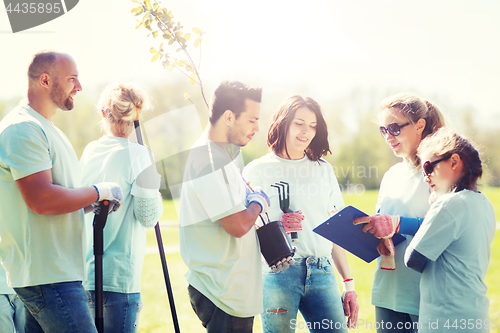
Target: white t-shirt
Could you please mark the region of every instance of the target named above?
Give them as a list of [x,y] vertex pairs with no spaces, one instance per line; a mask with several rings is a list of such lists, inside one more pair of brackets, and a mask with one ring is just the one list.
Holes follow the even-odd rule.
[[184,180],[181,186],[180,212],[179,216],[180,226],[180,249],[181,255],[189,270],[186,275],[187,281],[222,310],[231,315],[238,317],[251,317],[263,312],[263,296],[259,245],[255,228],[251,228],[243,237],[237,238],[228,234],[220,224],[219,219],[244,210],[246,194],[244,182],[236,165],[231,159],[226,151],[207,139],[202,138],[191,148],[184,173]]
[[[382,179],[376,208],[378,213],[414,218],[423,218],[429,209],[428,199],[430,192],[429,186],[424,182],[422,173],[419,168],[414,168],[404,161],[396,164],[387,171]],[[380,269],[380,257],[377,262],[377,267],[374,274],[374,281],[372,291],[372,305],[399,312],[419,315],[419,294],[420,273],[405,266],[404,261],[404,253],[412,238],[412,235],[404,235],[407,239],[396,246],[395,263],[396,267],[394,271]]]
[[490,261],[491,244],[495,235],[496,223],[495,213],[492,205],[483,193],[478,193],[467,190],[458,192],[442,195],[431,207],[422,224],[409,246],[408,250],[414,249],[429,259],[421,277],[420,288],[421,293],[420,314],[419,320],[422,324],[422,329],[418,332],[436,332],[434,328],[427,324],[438,322],[440,331],[453,331],[458,325],[459,331],[465,321],[465,332],[489,332],[484,326],[488,319],[489,302],[486,294],[487,288],[484,280]]
[[298,232],[298,243],[293,244],[298,248],[294,257],[331,257],[332,242],[312,231],[315,228],[329,218],[328,212],[335,209],[340,209],[344,204],[341,192],[331,164],[325,161],[312,162],[307,156],[299,160],[290,160],[281,158],[273,153],[269,153],[249,163],[243,170],[243,176],[245,180],[251,182],[251,186],[261,187],[271,200],[271,206],[268,212],[271,221],[279,220],[283,213],[280,208],[278,189],[270,186],[278,182],[283,181],[289,184],[290,210],[295,211],[302,210],[305,218],[302,222],[302,231]]
[[15,294],[15,291],[11,288],[8,286],[6,273],[2,265],[1,264],[1,259],[0,261],[0,294]]
[[68,214],[54,215],[38,215],[28,208],[16,184],[16,180],[44,170],[51,170],[54,184],[70,188],[80,187],[78,161],[76,154],[67,137],[51,122],[27,105],[20,105],[10,112],[0,123],[0,257],[7,272],[8,284],[14,288],[69,281],[82,281],[84,277],[84,262],[83,245],[84,241],[83,224],[83,209]]
[[[120,186],[123,196],[123,203],[121,208],[116,212],[109,214],[103,233],[104,240],[103,269],[103,290],[122,293],[136,293],[141,291],[141,276],[146,247],[146,234],[144,228],[134,215],[133,206],[133,196],[144,198],[158,198],[158,184],[138,184],[137,178],[142,171],[151,165],[154,161],[152,154],[147,147],[131,142],[127,138],[123,138],[106,135],[97,140],[92,142],[87,145],[80,160],[83,186],[89,186],[103,181],[116,183]],[[87,278],[83,286],[88,290],[95,290],[95,278],[93,244],[93,224],[94,214],[90,213],[85,216],[85,226],[87,237],[86,258]]]

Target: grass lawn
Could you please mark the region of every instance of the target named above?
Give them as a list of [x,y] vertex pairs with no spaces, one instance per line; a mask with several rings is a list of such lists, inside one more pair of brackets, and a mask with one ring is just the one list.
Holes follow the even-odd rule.
[[[143,333],[148,332],[174,332],[168,299],[158,251],[153,249],[150,254],[146,255],[142,278],[142,295],[144,307],[141,313],[139,332]],[[187,294],[187,283],[184,276],[187,269],[179,254],[175,249],[179,242],[177,225],[173,223],[161,228],[164,246],[171,250],[166,255],[170,278],[173,290],[180,328],[182,333],[193,333],[205,331],[191,308]],[[356,282],[356,288],[360,306],[359,319],[373,323],[375,322],[374,308],[371,304],[371,289],[376,262],[368,264],[361,260],[347,253],[351,272]],[[493,243],[491,262],[486,280],[490,302],[490,318],[500,320],[500,285],[497,280],[500,275],[500,235],[498,231]],[[345,203],[353,205],[369,214],[374,214],[378,191],[368,191],[363,195],[344,195]],[[489,188],[482,190],[494,204],[497,214],[497,220],[499,220],[500,208],[500,188]],[[173,201],[164,201],[165,212],[161,220],[177,220]],[[148,230],[148,246],[157,248],[154,230]],[[261,332],[259,316],[255,317],[254,332]],[[354,331],[358,332],[375,332],[364,325]],[[296,332],[308,332],[308,329],[297,329]],[[296,326],[300,327],[300,323]]]

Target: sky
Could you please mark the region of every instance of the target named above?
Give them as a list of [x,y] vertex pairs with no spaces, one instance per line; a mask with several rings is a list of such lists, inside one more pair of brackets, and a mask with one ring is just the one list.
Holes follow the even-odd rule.
[[[341,96],[358,87],[410,91],[415,90],[426,96],[443,96],[449,103],[448,108],[471,106],[477,111],[478,122],[490,125],[500,125],[500,105],[496,101],[500,84],[500,19],[500,0],[467,1],[462,0],[418,1],[394,0],[301,0],[260,0],[246,1],[224,0],[197,0],[165,1],[160,4],[172,11],[175,20],[181,21],[186,32],[195,26],[206,31],[201,48],[201,74],[206,86],[213,89],[223,80],[237,80],[262,86],[264,95],[281,93],[280,89],[294,85],[306,87],[312,97],[323,98]],[[130,12],[135,5],[129,0],[80,0],[76,7],[57,19],[22,32],[12,33],[5,10],[0,9],[0,100],[23,96],[27,88],[26,70],[32,55],[43,49],[52,49],[69,53],[76,60],[84,89],[95,89],[105,84],[124,80],[147,84],[163,80],[173,80],[183,77],[163,69],[159,62],[151,63],[150,47],[158,47],[161,41],[148,36],[144,28],[136,29],[136,18]]]

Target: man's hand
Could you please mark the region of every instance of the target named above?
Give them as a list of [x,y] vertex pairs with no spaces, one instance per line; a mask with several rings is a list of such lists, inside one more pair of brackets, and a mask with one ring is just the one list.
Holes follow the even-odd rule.
[[280,221],[282,222],[284,229],[286,233],[301,231],[302,229],[302,224],[301,224],[304,219],[304,215],[302,215],[302,211],[298,211],[296,212],[286,213],[281,216]]
[[266,213],[268,210],[271,204],[270,200],[266,193],[259,187],[255,187],[254,189],[253,187],[253,192],[247,190],[246,205],[247,206],[252,202],[258,203],[261,207],[261,212],[260,214]]
[[373,216],[360,217],[353,220],[353,224],[357,225],[358,224],[367,223],[363,228],[363,233],[368,231],[378,238],[389,238],[399,231],[400,216],[393,216],[385,214],[377,214]]
[[110,207],[109,211],[110,213],[118,210],[121,206],[123,202],[123,195],[121,190],[118,184],[111,182],[101,182],[93,185],[98,193],[98,198],[95,204],[98,207],[102,201],[107,200],[110,202]]

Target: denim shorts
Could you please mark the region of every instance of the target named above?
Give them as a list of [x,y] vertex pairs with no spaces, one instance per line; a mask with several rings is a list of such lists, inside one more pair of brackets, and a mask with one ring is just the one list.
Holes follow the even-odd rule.
[[[103,291],[103,309],[104,333],[136,333],[138,330],[140,312],[143,306],[141,299],[140,293],[122,293]],[[87,291],[88,295],[88,305],[91,311],[92,317],[95,318],[95,291]]]
[[87,295],[80,280],[72,282],[65,282],[18,288],[13,288],[25,305],[26,309],[26,333],[41,333],[45,332],[58,333],[97,333],[96,327],[87,304]]
[[[338,284],[336,280],[332,259],[327,257],[295,258],[296,263],[280,273],[275,273],[266,268],[263,274],[264,302],[264,311],[261,315],[262,331],[268,333],[281,332],[294,332],[296,328],[308,327],[310,332],[347,332],[347,325]],[[296,317],[299,310],[307,323],[298,323]]]
[[16,294],[0,294],[0,332],[8,332],[25,333],[25,307],[23,302],[19,298]]

